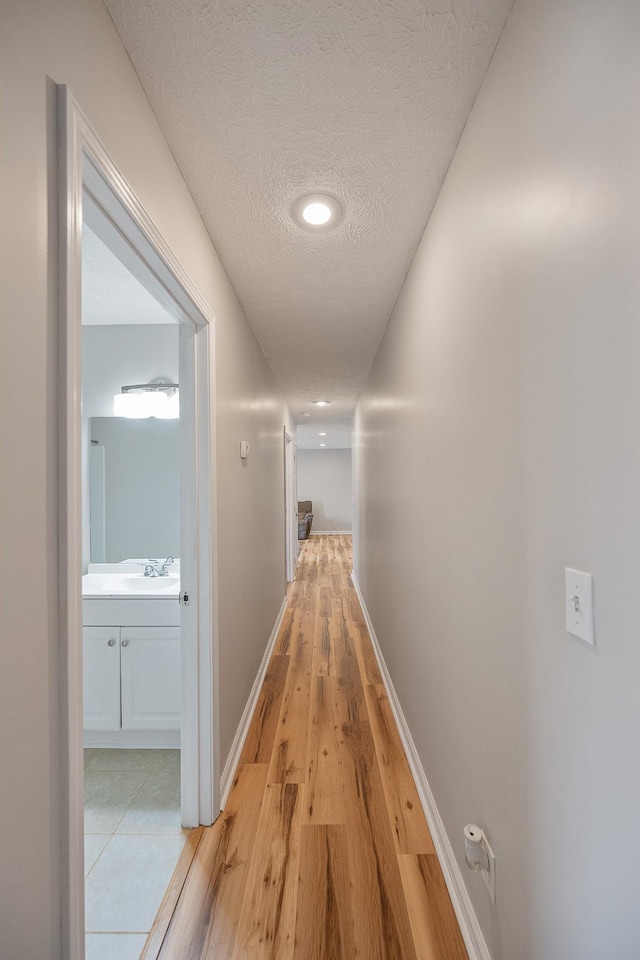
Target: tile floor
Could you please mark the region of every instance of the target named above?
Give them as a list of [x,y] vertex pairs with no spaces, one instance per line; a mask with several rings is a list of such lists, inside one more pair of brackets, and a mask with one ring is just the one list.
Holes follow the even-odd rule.
[[92,748],[85,750],[85,902],[86,960],[138,960],[187,836],[180,826],[180,754],[178,750],[129,750]]

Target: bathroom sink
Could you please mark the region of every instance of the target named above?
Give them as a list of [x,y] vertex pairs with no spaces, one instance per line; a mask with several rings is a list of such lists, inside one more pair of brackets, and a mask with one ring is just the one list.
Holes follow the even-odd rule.
[[174,592],[175,587],[179,585],[180,579],[178,576],[152,577],[146,577],[143,575],[130,575],[132,576],[112,577],[112,582],[115,592],[128,593],[157,593]]
[[178,597],[180,582],[180,577],[173,575],[162,577],[146,577],[141,573],[135,573],[119,575],[103,573],[90,573],[83,576],[82,581],[82,591],[83,597],[136,597],[141,598],[150,597]]

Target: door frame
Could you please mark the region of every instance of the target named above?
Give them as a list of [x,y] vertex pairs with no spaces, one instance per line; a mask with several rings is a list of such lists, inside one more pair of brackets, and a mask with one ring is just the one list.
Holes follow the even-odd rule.
[[285,425],[283,432],[284,436],[285,514],[285,561],[286,583],[294,581],[298,554],[297,547],[298,543],[297,528],[297,447],[295,439],[290,435]]
[[84,959],[83,713],[82,694],[82,497],[81,400],[82,378],[81,277],[83,201],[101,210],[113,231],[113,241],[129,249],[134,274],[137,263],[158,297],[180,321],[180,354],[181,402],[187,430],[180,430],[192,468],[183,469],[183,544],[188,543],[187,555],[181,559],[181,578],[191,595],[191,604],[181,607],[181,632],[187,634],[181,646],[182,695],[181,772],[184,826],[212,823],[219,810],[220,765],[218,735],[217,553],[216,518],[212,494],[215,487],[215,420],[213,404],[215,316],[122,175],[65,85],[58,85],[59,242],[58,247],[59,350],[58,357],[58,438],[60,703],[62,891],[63,955],[71,960]]

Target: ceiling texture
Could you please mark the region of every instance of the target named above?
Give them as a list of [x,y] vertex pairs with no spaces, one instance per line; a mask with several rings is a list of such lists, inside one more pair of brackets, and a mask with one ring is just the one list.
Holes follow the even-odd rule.
[[[348,424],[513,0],[134,0],[105,0],[108,8],[238,296],[297,422],[315,427]],[[298,196],[323,191],[337,198],[344,209],[340,223],[328,233],[307,233],[292,220],[291,207]],[[312,408],[310,400],[330,399],[329,408]]]

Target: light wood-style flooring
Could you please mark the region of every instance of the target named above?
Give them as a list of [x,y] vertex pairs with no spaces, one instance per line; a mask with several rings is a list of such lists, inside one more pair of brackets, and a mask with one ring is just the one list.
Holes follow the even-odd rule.
[[143,955],[146,960],[406,960],[467,960],[467,955],[396,727],[356,594],[351,581],[351,537],[321,536],[305,541],[283,620],[227,805],[213,826],[193,831]]

